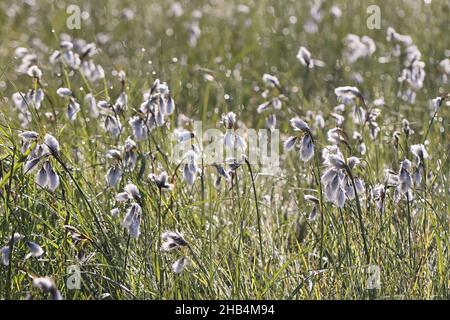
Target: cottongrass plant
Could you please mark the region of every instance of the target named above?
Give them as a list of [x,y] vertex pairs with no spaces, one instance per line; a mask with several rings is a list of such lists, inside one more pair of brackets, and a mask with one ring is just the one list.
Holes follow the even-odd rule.
[[360,160],[355,157],[350,157],[346,160],[337,146],[335,145],[323,148],[322,155],[326,169],[321,178],[321,180],[325,188],[325,195],[327,200],[334,203],[337,207],[341,208],[344,207],[346,200],[353,200],[357,194],[363,194],[365,191],[364,185],[361,179],[357,178],[353,178],[353,175],[349,173],[353,170],[360,164]]
[[362,180],[354,176],[354,169],[360,164],[360,160],[355,157],[350,157],[345,159],[338,146],[334,145],[323,148],[322,155],[326,169],[326,170],[322,176],[321,180],[325,190],[325,196],[328,201],[332,202],[339,208],[343,208],[345,204],[346,200],[350,200],[355,199],[360,229],[362,235],[365,255],[366,255],[366,263],[370,263],[370,253],[368,245],[368,241],[366,235],[366,229],[364,225],[362,209],[359,196],[364,194],[365,188]]
[[229,112],[226,114],[222,115],[222,123],[226,131],[223,137],[223,143],[225,147],[231,150],[236,151],[245,152],[247,145],[244,138],[236,133],[235,130],[237,124],[237,120],[235,112]]
[[314,178],[316,183],[318,198],[310,196],[305,196],[305,200],[312,201],[318,201],[314,207],[313,211],[310,214],[310,219],[314,221],[317,208],[319,208],[320,214],[320,249],[319,247],[320,255],[320,267],[322,267],[323,259],[323,243],[325,236],[325,221],[323,199],[323,190],[321,182],[320,184],[321,170],[321,161],[318,153],[314,151],[315,147],[315,142],[309,125],[303,120],[297,117],[290,119],[291,127],[296,131],[300,132],[300,135],[291,136],[286,139],[284,143],[284,148],[288,151],[292,150],[295,146],[299,146],[299,151],[300,159],[305,163],[312,159],[315,154],[315,162],[313,165]]
[[24,258],[25,260],[31,257],[40,258],[45,252],[41,246],[33,241],[27,240],[25,236],[20,234],[16,232],[10,240],[8,244],[0,248],[2,265],[7,267],[11,265],[10,264],[14,247],[19,245],[21,241],[24,243],[29,252]]
[[30,241],[26,241],[26,245],[30,251],[30,252],[28,256],[36,257],[37,258],[43,255],[44,253],[44,251],[41,246],[34,242]]
[[52,192],[54,192],[61,182],[59,176],[53,168],[52,162],[52,158],[57,158],[59,154],[59,143],[57,139],[50,134],[46,134],[42,143],[37,143],[38,137],[39,135],[35,132],[29,132],[24,132],[19,135],[22,139],[22,149],[23,153],[26,153],[30,147],[34,145],[33,149],[29,153],[23,169],[26,174],[33,172],[40,164],[40,168],[36,174],[36,182],[40,187],[45,188]]
[[[53,300],[63,300],[63,298],[61,294],[57,288],[55,283],[54,280],[48,277],[38,277],[33,279],[33,286],[41,290],[45,293],[48,293],[52,301]],[[33,297],[29,297],[30,300]]]
[[308,68],[313,69],[311,68],[318,67],[324,67],[325,63],[322,61],[317,59],[313,59],[310,52],[305,48],[306,47],[301,46],[296,56],[300,63]]
[[115,149],[111,149],[106,152],[106,157],[111,163],[111,165],[106,174],[105,178],[106,182],[109,187],[113,188],[120,182],[123,173],[120,165],[122,160],[121,156],[120,151]]
[[57,89],[57,94],[61,97],[66,99],[70,102],[68,102],[66,115],[68,119],[68,120],[73,121],[77,118],[77,114],[80,110],[80,104],[78,103],[71,90],[67,88],[62,87]]
[[[175,231],[166,231],[161,234],[162,243],[161,250],[166,252],[173,251],[182,251],[183,248],[189,248],[189,244],[179,232]],[[176,274],[181,274],[188,264],[189,262],[188,258],[184,255],[172,263],[171,267],[172,271]]]
[[15,232],[7,245],[3,246],[0,250],[1,254],[2,264],[5,266],[9,266],[10,262],[12,247],[24,238],[24,236],[16,232]]
[[291,125],[294,130],[302,133],[302,136],[291,136],[284,142],[284,146],[287,151],[293,150],[295,146],[298,146],[299,148],[300,159],[305,162],[309,161],[314,155],[314,144],[310,128],[306,122],[301,119],[297,118],[292,118],[290,121]]
[[[115,198],[116,202],[122,203],[131,202],[127,209],[126,208],[126,213],[122,222],[122,226],[127,230],[131,238],[137,239],[140,234],[140,226],[142,213],[142,209],[140,203],[142,203],[142,199],[139,191],[136,185],[129,183],[124,187],[124,191],[117,194]],[[115,212],[112,214],[117,215],[119,212]],[[113,210],[118,208],[114,208]]]
[[276,113],[280,111],[283,105],[283,101],[286,100],[286,96],[283,94],[284,90],[281,86],[279,80],[276,76],[265,73],[262,78],[263,82],[266,84],[267,89],[261,92],[261,96],[266,101],[258,105],[257,110],[256,108],[257,113],[262,113],[266,111],[271,111],[272,113],[267,116],[266,121],[266,127],[270,130],[274,130],[276,126],[277,118]]

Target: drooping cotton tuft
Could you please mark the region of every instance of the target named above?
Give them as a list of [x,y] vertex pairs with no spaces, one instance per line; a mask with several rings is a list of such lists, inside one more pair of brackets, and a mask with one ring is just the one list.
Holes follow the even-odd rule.
[[187,266],[188,262],[187,258],[185,257],[183,257],[175,261],[172,265],[172,269],[174,273],[178,274],[182,273],[186,266]]
[[304,120],[297,118],[293,118],[290,120],[291,126],[292,126],[294,130],[299,131],[309,131],[310,129],[308,125]]
[[187,246],[188,244],[184,238],[179,232],[170,231],[166,231],[162,233],[161,237],[163,242],[162,245],[161,249],[164,251],[169,251],[180,247]]
[[52,153],[57,155],[59,152],[59,143],[57,139],[53,136],[49,134],[46,134],[44,138],[44,142],[45,144]]
[[428,153],[423,144],[418,144],[414,145],[410,145],[412,146],[410,148],[412,153],[418,158],[422,160],[428,158]]
[[11,251],[10,246],[5,246],[0,249],[1,255],[2,263],[4,266],[8,266],[10,262],[10,255]]
[[305,162],[309,161],[313,156],[314,154],[314,146],[312,142],[311,138],[309,134],[305,134],[301,140],[300,145],[300,159]]
[[27,240],[26,244],[30,251],[30,254],[34,257],[39,257],[44,254],[44,251],[41,246],[34,242],[28,241]]
[[278,78],[272,75],[266,73],[264,74],[263,75],[262,80],[264,81],[267,86],[272,87],[279,87],[280,85]]
[[73,95],[71,90],[69,88],[61,87],[62,88],[58,88],[56,92],[60,97],[71,97]]

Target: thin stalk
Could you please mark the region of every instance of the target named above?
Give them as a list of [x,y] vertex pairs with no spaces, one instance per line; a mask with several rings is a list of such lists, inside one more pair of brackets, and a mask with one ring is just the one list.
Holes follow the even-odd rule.
[[191,246],[188,244],[187,246],[194,260],[201,269],[205,274],[207,277],[209,273],[208,272],[204,266],[205,265],[201,264],[197,256]]
[[[74,183],[76,188],[77,188],[81,195],[84,201],[88,207],[92,215],[97,226],[102,233],[104,239],[108,238],[90,202],[75,178],[73,176],[68,168],[62,160],[59,155],[52,152],[52,154],[57,161],[64,169]],[[105,251],[104,253],[108,260],[110,261],[110,255],[109,248],[106,241],[105,240],[102,244]]]
[[[162,190],[163,189],[159,188],[159,197],[158,216],[158,245],[157,249],[158,251],[161,247],[161,216],[162,196]],[[159,299],[162,299],[162,275],[161,264],[162,262],[160,258],[160,255],[157,254],[157,258],[159,274],[159,289],[158,287],[159,295]]]
[[240,283],[239,281],[240,277],[239,277],[241,262],[241,254],[240,256],[243,236],[244,223],[244,219],[245,219],[241,205],[239,191],[239,184],[238,180],[237,171],[234,177],[236,187],[234,188],[235,192],[236,195],[235,195],[238,206],[240,225],[239,235],[238,242],[238,247],[236,255],[237,262],[236,260],[235,279],[235,291],[236,289],[235,295],[236,293],[239,299],[239,293]]
[[[15,166],[15,158],[17,149],[15,145],[14,144],[13,152],[11,156],[11,167],[8,181],[8,185],[6,195],[6,204],[9,204],[9,200],[11,195],[12,186]],[[4,215],[4,219],[7,223],[8,222],[9,214],[8,216],[7,211],[5,208]],[[10,213],[11,215],[11,210]]]
[[411,265],[413,265],[414,255],[413,249],[412,247],[411,224],[411,217],[410,206],[409,195],[410,194],[406,193],[407,205],[407,213],[408,231],[408,241],[410,257],[411,261]]
[[249,170],[250,175],[252,183],[253,192],[254,196],[256,210],[257,216],[257,220],[259,241],[260,253],[263,265],[264,267],[265,263],[262,244],[261,223],[261,217],[259,209],[257,195],[255,183],[252,169],[250,164],[246,158],[245,161]]
[[448,93],[443,95],[442,94],[439,104],[436,108],[431,120],[430,121],[425,135],[422,142],[423,143],[425,142],[430,131],[432,124],[433,124],[438,112],[444,101],[450,97],[450,93]]
[[15,231],[13,231],[10,238],[9,245],[9,261],[7,273],[6,282],[6,287],[5,300],[10,300],[11,285],[12,271],[12,257],[14,249],[14,235]]
[[126,275],[126,271],[128,259],[129,250],[130,240],[131,238],[129,234],[128,233],[127,242],[125,255],[124,266],[124,275]]
[[345,235],[346,243],[346,253],[349,264],[352,265],[351,252],[351,248],[349,242],[348,234],[346,225],[346,221],[344,220],[344,216],[341,209],[342,208],[338,208],[338,212],[339,212],[341,218],[344,231]]
[[427,175],[425,162],[422,160],[421,159],[423,165],[423,169],[424,189],[424,200],[425,198],[424,205],[424,210],[423,227],[423,231],[425,242],[425,247],[427,243],[427,239],[426,235],[428,218],[427,217]]
[[425,135],[423,139],[423,142],[425,142],[430,131],[432,124],[433,124],[438,112],[438,108],[437,108],[434,113],[431,120],[430,121]]
[[370,255],[367,242],[366,233],[363,220],[361,207],[359,198],[358,193],[356,189],[355,181],[352,173],[349,167],[345,165],[345,169],[351,180],[355,195],[355,197],[357,208],[358,218],[360,226],[363,242],[364,251],[366,256],[366,263],[370,265]]
[[315,163],[317,170],[317,185],[319,190],[320,212],[320,251],[319,249],[320,255],[320,265],[322,264],[323,260],[323,253],[324,231],[324,213],[323,198],[321,180],[320,182],[321,177],[320,164],[319,155],[316,151],[315,154]]

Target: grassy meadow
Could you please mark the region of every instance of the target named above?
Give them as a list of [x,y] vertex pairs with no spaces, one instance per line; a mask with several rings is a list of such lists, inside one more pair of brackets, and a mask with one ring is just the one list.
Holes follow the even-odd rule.
[[[0,299],[431,299],[450,298],[450,108],[450,3],[446,1],[376,1],[178,0],[124,1],[6,0],[0,2]],[[251,150],[250,130],[280,133],[271,140],[278,148],[278,168],[264,172],[261,163],[239,155],[232,160],[210,161],[204,156],[210,138],[195,132],[196,125],[224,133],[216,145],[245,153]],[[178,143],[186,143],[191,150],[175,162],[171,154]]]

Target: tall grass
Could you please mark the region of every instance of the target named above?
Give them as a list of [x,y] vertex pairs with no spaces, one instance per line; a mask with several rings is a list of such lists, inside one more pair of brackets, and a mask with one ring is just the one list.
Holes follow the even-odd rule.
[[[417,1],[377,2],[381,9],[382,25],[380,30],[368,30],[366,7],[375,1],[325,1],[322,8],[325,15],[315,35],[304,30],[311,4],[306,1],[180,1],[185,13],[178,18],[167,14],[174,1],[72,1],[91,14],[78,31],[66,29],[66,7],[51,1],[36,1],[36,6],[16,5],[14,0],[0,3],[0,191],[0,247],[12,242],[15,231],[42,246],[45,252],[40,258],[26,257],[29,251],[23,240],[12,245],[9,266],[0,265],[0,297],[6,299],[43,298],[47,296],[32,285],[32,278],[50,276],[65,299],[449,299],[450,276],[449,233],[449,108],[445,101],[436,113],[430,112],[429,100],[450,93],[449,84],[440,83],[437,64],[449,54],[449,4],[441,0],[428,5]],[[183,168],[167,160],[174,144],[169,137],[182,115],[204,122],[205,126],[220,128],[221,114],[233,110],[247,128],[264,128],[266,115],[256,113],[265,86],[261,79],[264,73],[274,74],[280,79],[280,91],[284,96],[282,109],[277,112],[277,127],[285,138],[290,132],[289,118],[321,112],[325,119],[325,129],[314,128],[315,157],[311,163],[300,162],[298,152],[281,152],[281,172],[271,175],[259,174],[259,167],[248,162],[235,170],[230,183],[223,181],[218,189],[213,186],[218,175],[214,167],[201,163],[202,174],[191,187],[182,180]],[[325,133],[336,125],[330,115],[337,103],[333,88],[344,85],[357,85],[371,108],[374,99],[384,97],[379,123],[381,131],[374,141],[365,127],[352,123],[348,109],[341,128],[349,138],[339,146],[346,157],[360,156],[361,166],[349,171],[356,198],[339,208],[324,199],[320,178],[324,171],[320,150],[329,144]],[[114,188],[107,187],[104,177],[109,167],[105,152],[122,145],[131,132],[127,119],[138,111],[143,92],[149,89],[156,77],[168,83],[177,108],[168,118],[165,126],[154,129],[146,140],[138,142],[136,170],[124,172],[120,183]],[[388,26],[411,36],[421,51],[426,73],[425,84],[412,105],[397,97],[397,78],[403,66],[395,61],[381,65],[377,60],[391,49],[385,34]],[[381,214],[369,192],[377,183],[384,183],[384,169],[398,171],[403,158],[413,159],[409,146],[424,142],[429,155],[421,184],[413,188],[414,201],[394,202],[392,189],[387,189]],[[22,155],[20,133],[26,130],[53,134],[60,142],[60,152],[52,162],[61,182],[55,193],[37,186],[34,175],[22,172],[28,152]],[[58,49],[61,32],[96,43],[101,50],[94,60],[105,68],[105,81],[89,82],[84,75],[61,64],[51,65],[47,60],[53,49]],[[128,110],[119,117],[124,130],[117,139],[102,130],[99,120],[91,118],[83,96],[91,92],[97,100],[115,100],[123,88],[112,71],[125,70]],[[133,240],[121,225],[125,207],[121,205],[118,218],[109,214],[116,205],[115,197],[129,181],[138,187],[142,198],[141,236]],[[377,43],[376,53],[349,66],[342,60],[343,38],[348,34],[369,35]],[[25,92],[33,87],[45,90],[45,98],[39,111],[30,107],[32,118],[27,128],[22,128],[10,97],[15,91]],[[43,76],[39,83],[16,71],[21,59],[13,58],[16,46],[23,46],[36,54]],[[170,252],[161,252],[161,232],[178,229],[190,245]],[[73,123],[65,118],[67,102],[55,93],[58,87],[70,88],[82,109]],[[315,58],[325,61],[326,67],[307,70],[295,57],[300,45],[307,47]],[[190,48],[188,27],[195,9],[203,12],[198,24],[202,32],[195,46]],[[174,189],[163,192],[146,177],[166,170]],[[81,288],[74,290],[67,287],[69,265],[80,266]],[[369,265],[379,266],[381,287],[369,289]],[[304,199],[305,193],[320,197],[317,220],[307,219],[313,205]],[[408,137],[402,133],[396,146],[393,131],[401,131],[403,117],[409,120],[414,132]],[[351,139],[353,131],[360,131],[367,148],[366,155],[357,154],[357,143]],[[186,255],[189,263],[180,275],[172,272],[172,262]],[[365,181],[366,193],[357,195],[353,174]],[[328,13],[334,3],[342,9],[342,17],[336,21]],[[131,21],[123,18],[124,7],[134,11]],[[360,72],[365,82],[354,82],[353,72]],[[238,4],[247,4],[250,11],[238,10]],[[100,32],[111,38],[102,44]],[[182,125],[192,131],[191,120]]]

